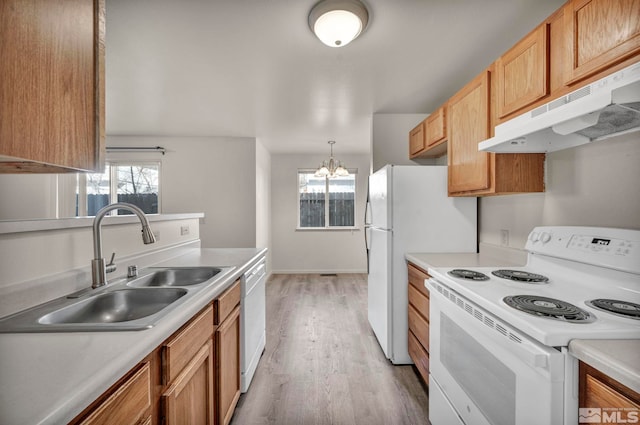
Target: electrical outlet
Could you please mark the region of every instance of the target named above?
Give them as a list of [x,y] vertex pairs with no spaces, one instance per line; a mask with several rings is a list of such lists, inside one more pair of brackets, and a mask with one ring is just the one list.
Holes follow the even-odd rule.
[[189,235],[190,231],[189,226],[187,225],[183,226],[181,226],[180,231],[180,236]]
[[505,229],[501,229],[500,231],[501,241],[502,242],[500,242],[502,246],[508,246],[509,244],[509,231]]

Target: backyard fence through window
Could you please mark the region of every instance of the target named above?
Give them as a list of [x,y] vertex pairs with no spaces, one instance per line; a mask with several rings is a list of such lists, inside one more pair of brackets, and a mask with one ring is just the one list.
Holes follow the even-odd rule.
[[312,171],[298,171],[299,228],[324,228],[355,227],[356,175],[354,171],[348,176],[332,178],[316,177]]

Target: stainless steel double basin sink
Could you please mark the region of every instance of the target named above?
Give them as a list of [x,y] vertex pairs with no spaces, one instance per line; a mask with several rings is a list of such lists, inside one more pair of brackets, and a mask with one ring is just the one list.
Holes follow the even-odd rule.
[[80,332],[140,330],[153,327],[159,320],[194,296],[203,289],[222,280],[234,267],[167,267],[144,269],[138,277],[118,280],[96,290],[83,290],[77,293],[51,301],[0,319],[0,333],[39,332]]

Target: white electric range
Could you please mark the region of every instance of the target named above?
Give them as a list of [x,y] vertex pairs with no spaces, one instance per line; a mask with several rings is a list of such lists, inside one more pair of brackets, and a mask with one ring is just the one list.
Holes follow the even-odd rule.
[[579,423],[577,395],[577,362],[566,350],[571,339],[640,339],[640,231],[622,229],[579,227],[538,227],[531,232],[525,248],[528,252],[528,263],[522,267],[433,268],[428,270],[432,277],[426,284],[430,291],[430,420],[433,425],[466,424],[519,424],[575,424]]

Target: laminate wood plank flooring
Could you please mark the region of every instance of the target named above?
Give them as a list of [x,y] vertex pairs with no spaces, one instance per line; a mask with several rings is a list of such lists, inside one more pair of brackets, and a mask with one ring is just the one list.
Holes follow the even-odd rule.
[[365,274],[342,274],[330,276],[297,274],[299,275],[272,275],[266,286],[267,344],[248,392],[241,396],[231,425],[260,425],[264,424],[287,425],[409,425],[428,424],[428,400],[426,387],[421,383],[413,366],[394,366],[384,356],[367,320],[367,282]]

